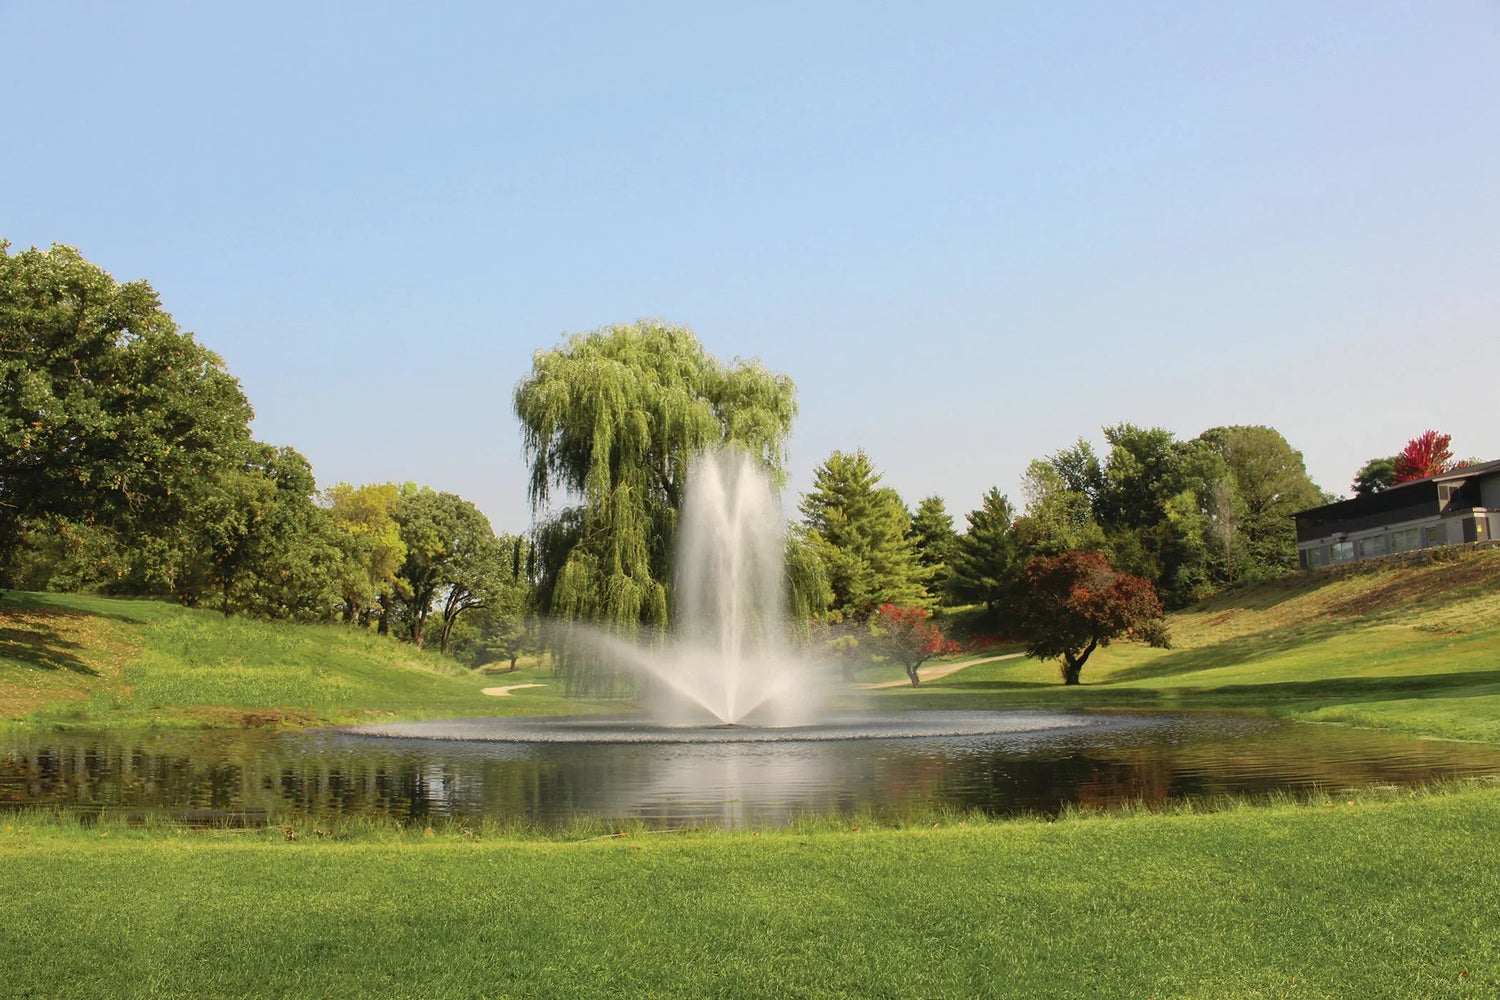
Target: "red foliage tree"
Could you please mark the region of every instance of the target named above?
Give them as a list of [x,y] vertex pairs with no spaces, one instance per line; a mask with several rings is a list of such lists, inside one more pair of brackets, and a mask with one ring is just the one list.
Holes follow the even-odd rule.
[[915,607],[901,607],[889,603],[879,606],[873,625],[874,636],[880,650],[903,663],[912,687],[920,686],[918,667],[932,657],[961,651],[959,644],[947,639],[937,625],[931,621],[927,610]]
[[1394,461],[1393,485],[1425,478],[1451,470],[1454,466],[1451,448],[1451,435],[1441,434],[1434,430],[1428,430],[1410,441]]
[[1163,607],[1151,583],[1144,578],[1115,571],[1104,554],[1092,551],[1068,551],[1052,557],[1040,556],[1030,559],[1021,575],[1022,605],[1019,624],[1030,657],[1062,659],[1061,671],[1065,684],[1078,684],[1082,667],[1094,650],[1124,636],[1165,648],[1169,638],[1163,617]]

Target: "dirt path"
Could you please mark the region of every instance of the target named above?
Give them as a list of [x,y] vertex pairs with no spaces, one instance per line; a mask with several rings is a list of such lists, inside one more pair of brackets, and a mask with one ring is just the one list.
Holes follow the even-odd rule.
[[[953,663],[945,664],[919,671],[919,676],[923,683],[944,677],[966,668],[979,664],[1022,657],[1025,653],[1015,652]],[[886,682],[858,685],[862,689],[872,690],[905,687],[910,687],[910,681],[905,679]]]
[[485,695],[499,697],[504,696],[508,696],[514,691],[529,688],[533,688],[547,686],[543,683],[522,683],[508,686],[489,687],[482,689],[481,693]]

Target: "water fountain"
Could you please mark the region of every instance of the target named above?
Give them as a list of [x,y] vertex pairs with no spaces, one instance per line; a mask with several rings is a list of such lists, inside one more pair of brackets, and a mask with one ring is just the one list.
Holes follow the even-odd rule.
[[1087,724],[1078,714],[1038,712],[941,711],[882,716],[858,712],[828,713],[824,709],[834,688],[831,670],[790,643],[785,616],[785,526],[779,497],[766,471],[744,452],[728,447],[699,453],[690,469],[679,524],[674,589],[678,620],[664,644],[640,644],[597,630],[568,625],[568,642],[591,644],[597,654],[634,672],[641,681],[643,715],[476,719],[382,724],[355,728],[368,735],[525,743],[813,743],[867,739],[935,739],[1070,729]]
[[626,650],[627,661],[648,680],[646,704],[658,720],[677,725],[714,720],[722,724],[799,725],[815,721],[819,701],[818,666],[797,653],[788,641],[784,611],[784,528],[780,502],[767,474],[743,451],[726,448],[699,454],[690,469],[677,546],[675,593],[679,614],[671,642],[661,651]]

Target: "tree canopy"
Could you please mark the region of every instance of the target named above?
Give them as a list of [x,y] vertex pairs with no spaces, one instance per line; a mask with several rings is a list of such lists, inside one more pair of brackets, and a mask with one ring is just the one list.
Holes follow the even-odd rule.
[[958,537],[954,529],[953,518],[946,510],[943,500],[934,494],[921,500],[910,521],[910,529],[919,564],[928,572],[927,586],[935,594],[945,593],[952,575],[951,564]]
[[997,488],[993,487],[983,495],[981,507],[966,514],[967,529],[954,543],[950,589],[952,597],[960,603],[982,603],[985,607],[987,624],[993,628],[1002,626],[1003,611],[1015,595],[1014,591],[1024,560],[1014,525],[1015,513],[1008,500]]
[[1434,476],[1450,470],[1455,465],[1451,448],[1451,436],[1430,429],[1410,440],[1393,461],[1393,485]]
[[[699,450],[728,443],[746,450],[780,480],[786,442],[796,410],[794,386],[788,376],[770,371],[754,359],[725,364],[708,353],[689,329],[653,320],[572,335],[562,346],[535,354],[532,369],[515,389],[514,406],[522,428],[523,449],[530,466],[529,494],[535,514],[543,518],[555,498],[567,505],[538,526],[540,589],[548,612],[562,619],[598,622],[622,632],[666,628],[669,610],[671,549],[691,458]],[[570,686],[592,686],[581,675]]]
[[832,608],[841,618],[865,619],[883,604],[924,607],[932,602],[924,583],[928,574],[919,563],[914,539],[909,532],[909,513],[896,490],[878,485],[881,477],[863,451],[850,454],[836,451],[815,471],[813,488],[801,498],[805,541],[823,564],[833,597]]
[[180,526],[205,481],[240,463],[249,434],[250,406],[220,358],[178,328],[146,281],[120,283],[69,246],[9,253],[9,244],[0,240],[0,556],[14,544],[25,522],[56,516],[114,532],[139,546],[145,537],[169,534]]
[[488,520],[473,504],[454,494],[424,488],[406,491],[400,499],[395,514],[406,555],[397,575],[402,584],[403,598],[409,610],[411,639],[419,648],[425,642],[427,621],[433,611],[438,611],[441,623],[441,649],[445,653],[453,626],[460,614],[486,602],[503,584],[501,547]]
[[1381,492],[1395,485],[1395,472],[1396,456],[1371,458],[1358,471],[1351,485],[1352,491],[1359,497]]
[[902,663],[912,687],[920,686],[919,667],[934,656],[953,654],[962,650],[959,644],[946,638],[941,628],[931,620],[929,612],[921,608],[896,606],[888,603],[880,606],[871,621],[871,642],[878,651]]
[[1020,627],[1029,656],[1043,659],[1060,658],[1064,684],[1078,684],[1082,668],[1094,650],[1126,636],[1163,648],[1169,643],[1161,603],[1148,579],[1115,571],[1102,553],[1077,551],[1031,558],[1021,576],[1023,599]]

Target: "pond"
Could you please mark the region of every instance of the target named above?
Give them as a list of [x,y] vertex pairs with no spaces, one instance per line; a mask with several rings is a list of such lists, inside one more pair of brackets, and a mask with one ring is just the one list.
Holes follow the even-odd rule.
[[628,718],[471,720],[349,730],[226,730],[184,733],[71,732],[0,737],[0,809],[38,808],[139,817],[154,814],[189,823],[267,823],[290,817],[365,817],[424,823],[445,817],[558,826],[580,817],[641,821],[653,827],[778,825],[800,814],[891,812],[936,807],[1009,815],[1142,802],[1151,805],[1229,795],[1418,784],[1459,777],[1500,774],[1500,749],[1229,713],[1052,712],[932,712],[841,720],[810,730],[750,732],[719,727],[683,732],[664,731]]

